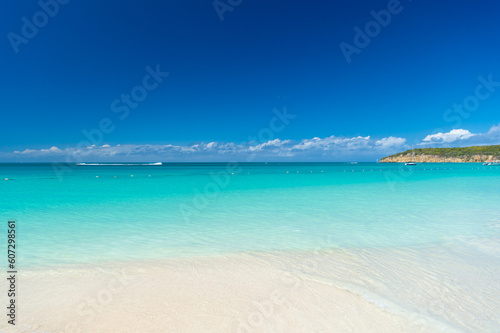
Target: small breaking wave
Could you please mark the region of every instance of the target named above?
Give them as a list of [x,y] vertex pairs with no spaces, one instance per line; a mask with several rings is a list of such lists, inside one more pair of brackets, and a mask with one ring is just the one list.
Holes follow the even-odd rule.
[[78,163],[75,165],[80,166],[159,166],[163,165],[162,162],[155,162],[153,163]]

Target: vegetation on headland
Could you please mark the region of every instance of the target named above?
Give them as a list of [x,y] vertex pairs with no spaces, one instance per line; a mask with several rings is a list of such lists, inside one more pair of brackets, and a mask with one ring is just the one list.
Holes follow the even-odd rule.
[[408,162],[414,160],[417,162],[484,162],[488,160],[496,160],[500,159],[500,145],[491,145],[487,146],[475,146],[467,147],[445,148],[419,148],[413,150],[415,158],[413,158],[412,149],[402,152],[382,158],[379,162]]

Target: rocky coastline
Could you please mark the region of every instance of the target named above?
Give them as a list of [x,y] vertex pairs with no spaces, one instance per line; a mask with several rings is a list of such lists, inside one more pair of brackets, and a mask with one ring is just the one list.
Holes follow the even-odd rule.
[[394,157],[385,157],[379,161],[384,162],[404,163],[408,162],[427,163],[443,163],[447,162],[458,163],[469,163],[467,162],[475,163],[484,162],[494,160],[494,156],[490,155],[477,155],[458,157],[450,157],[435,155],[420,154],[420,155],[415,154],[415,156],[413,159],[411,153],[407,154]]
[[477,163],[496,160],[500,160],[500,145],[493,146],[480,146],[451,148],[423,148],[406,151],[382,158],[379,162],[390,163],[404,163],[408,162],[427,163],[441,163],[445,162],[458,163]]

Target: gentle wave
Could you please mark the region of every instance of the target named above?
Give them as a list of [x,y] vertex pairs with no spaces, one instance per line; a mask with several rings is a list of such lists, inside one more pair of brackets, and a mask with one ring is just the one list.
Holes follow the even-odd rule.
[[152,163],[78,163],[75,165],[82,166],[145,166],[159,166],[163,165],[162,162],[156,162]]

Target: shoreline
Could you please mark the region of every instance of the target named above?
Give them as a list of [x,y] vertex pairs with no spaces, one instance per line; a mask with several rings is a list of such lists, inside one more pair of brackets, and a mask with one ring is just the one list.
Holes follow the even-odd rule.
[[440,164],[444,163],[457,164],[473,164],[484,165],[482,164],[486,162],[489,160],[481,161],[467,161],[450,159],[448,160],[424,160],[417,158],[417,157],[413,159],[410,156],[409,158],[393,159],[391,158],[378,161],[377,163],[393,163],[398,164],[410,162],[414,162],[424,164]]
[[[362,332],[374,331],[372,326],[375,322],[379,332],[396,332],[409,324],[404,317],[388,313],[368,302],[360,296],[330,285],[311,280],[305,280],[261,264],[257,260],[242,256],[229,259],[215,258],[183,262],[184,260],[167,261],[155,264],[118,265],[112,268],[60,269],[56,271],[40,271],[21,276],[23,283],[23,295],[18,299],[23,311],[19,315],[18,327],[29,326],[34,330],[52,332],[135,332],[146,330],[150,332],[175,331],[190,332],[246,332],[288,329],[296,332],[313,326],[315,331],[321,332],[335,327],[342,332],[351,329]],[[44,290],[44,294],[34,292],[38,290]]]
[[398,162],[402,163],[409,162],[417,162],[421,163],[425,162],[436,163],[444,163],[448,162],[463,163],[481,163],[500,159],[500,145],[487,145],[485,146],[473,146],[449,148],[444,147],[440,148],[422,148],[412,149],[388,156],[382,158],[380,162]]
[[[72,267],[26,269],[20,272],[22,292],[18,302],[23,310],[19,315],[18,327],[28,326],[36,332],[136,332],[146,329],[152,333],[166,330],[189,332],[203,331],[212,332],[300,331],[306,330],[319,332],[338,331],[377,332],[413,332],[456,331],[451,327],[424,314],[394,308],[388,299],[378,299],[376,290],[369,294],[348,284],[358,282],[357,270],[366,268],[368,260],[382,260],[392,262],[401,250],[377,251],[367,253],[362,249],[354,250],[336,249],[332,251],[278,252],[266,253],[262,252],[193,258],[161,259],[144,262],[137,261],[79,265]],[[336,275],[340,280],[329,279]],[[371,275],[362,270],[362,275]],[[401,264],[397,269],[405,269]],[[361,257],[363,265],[359,265]]]
[[440,163],[460,164],[479,164],[481,165],[487,161],[419,161],[417,158],[414,160],[410,158],[409,159],[405,159],[400,161],[392,161],[382,160],[376,163],[395,163],[400,164],[410,162],[414,162],[424,164],[429,163],[429,164],[433,163],[437,163],[442,164]]

